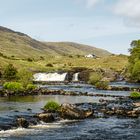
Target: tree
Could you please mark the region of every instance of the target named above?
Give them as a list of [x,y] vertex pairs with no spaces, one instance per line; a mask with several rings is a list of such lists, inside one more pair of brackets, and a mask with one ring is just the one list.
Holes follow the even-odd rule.
[[12,64],[8,64],[10,65],[6,66],[5,71],[4,69],[3,77],[8,80],[12,80],[17,78],[17,70]]
[[133,80],[139,82],[140,80],[140,40],[134,40],[133,42],[132,40],[131,47],[129,50],[130,51],[129,64],[128,68],[130,73],[130,77],[132,81]]
[[132,74],[132,78],[135,80],[140,81],[140,60],[136,62],[133,67]]

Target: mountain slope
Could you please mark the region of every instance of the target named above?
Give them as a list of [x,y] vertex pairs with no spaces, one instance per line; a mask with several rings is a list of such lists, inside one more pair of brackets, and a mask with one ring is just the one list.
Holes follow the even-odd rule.
[[28,58],[30,57],[34,58],[38,58],[41,56],[45,57],[49,56],[64,55],[78,55],[78,54],[82,55],[92,53],[101,57],[110,55],[110,53],[108,51],[85,45],[69,42],[51,42],[45,43],[47,42],[41,42],[34,39],[33,39],[27,35],[19,32],[16,32],[10,29],[3,27],[0,26],[0,53],[8,57],[24,58]]
[[110,55],[111,53],[108,52],[108,51],[94,47],[86,45],[76,43],[72,42],[48,42],[44,43],[48,46],[50,46],[50,48],[54,50],[60,54],[66,54],[77,55],[77,54],[81,55],[90,54],[92,53],[96,55],[101,57]]

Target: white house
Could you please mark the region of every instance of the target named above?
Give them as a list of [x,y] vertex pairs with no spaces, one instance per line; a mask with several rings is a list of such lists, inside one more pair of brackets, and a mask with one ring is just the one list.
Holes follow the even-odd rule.
[[87,58],[97,58],[97,56],[93,54],[89,54],[84,56]]

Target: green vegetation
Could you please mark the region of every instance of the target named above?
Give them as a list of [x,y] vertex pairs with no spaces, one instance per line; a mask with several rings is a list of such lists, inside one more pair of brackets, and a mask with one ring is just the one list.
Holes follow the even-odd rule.
[[33,90],[37,88],[37,86],[32,84],[28,84],[26,88],[28,90]]
[[47,103],[44,107],[45,110],[54,111],[58,111],[60,109],[60,105],[56,102],[54,101],[51,101],[47,102]]
[[53,67],[53,64],[49,63],[45,66],[49,67]]
[[[25,90],[32,90],[37,88],[36,85],[33,85],[33,74],[32,72],[25,69],[22,69],[18,71],[17,70],[12,64],[10,64],[7,66],[6,67],[4,71],[3,78],[7,81],[12,81],[10,82],[5,82],[4,84],[4,88],[9,90],[16,91],[20,91],[24,89]],[[2,78],[2,75],[1,76]]]
[[140,82],[140,60],[136,62],[135,63],[133,67],[132,74],[132,78],[138,80],[136,81]]
[[102,74],[96,72],[92,72],[89,77],[89,83],[93,85],[94,85],[102,79]]
[[134,40],[136,41],[132,41],[131,45],[130,54],[129,60],[129,64],[128,68],[130,73],[130,79],[136,81],[136,82],[140,82],[140,40]]
[[19,80],[18,80],[21,84],[22,82],[23,87],[26,88],[28,88],[26,87],[30,84],[32,84],[33,76],[32,72],[29,71],[25,69],[23,69],[19,71],[17,75],[18,75]]
[[24,89],[21,83],[15,82],[7,82],[3,85],[4,89],[5,89],[16,92],[21,91]]
[[131,98],[134,99],[140,99],[140,92],[132,92],[130,95]]
[[6,67],[4,70],[3,77],[7,80],[12,80],[17,78],[17,69],[11,64],[10,64],[7,66]]
[[96,83],[95,86],[97,89],[103,89],[101,90],[108,89],[109,83],[108,81],[100,81]]

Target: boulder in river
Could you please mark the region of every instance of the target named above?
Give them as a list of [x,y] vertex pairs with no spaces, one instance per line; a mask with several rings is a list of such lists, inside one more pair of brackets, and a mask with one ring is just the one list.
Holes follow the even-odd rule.
[[55,121],[55,119],[52,113],[40,113],[42,114],[38,114],[37,117],[40,121],[42,121],[46,123],[49,123]]
[[17,121],[17,125],[20,127],[27,128],[29,127],[29,122],[24,118],[19,118],[15,121]]
[[82,119],[87,118],[93,115],[93,111],[86,111],[82,109],[77,108],[75,105],[69,104],[62,104],[61,107],[60,113],[62,118],[65,119]]

